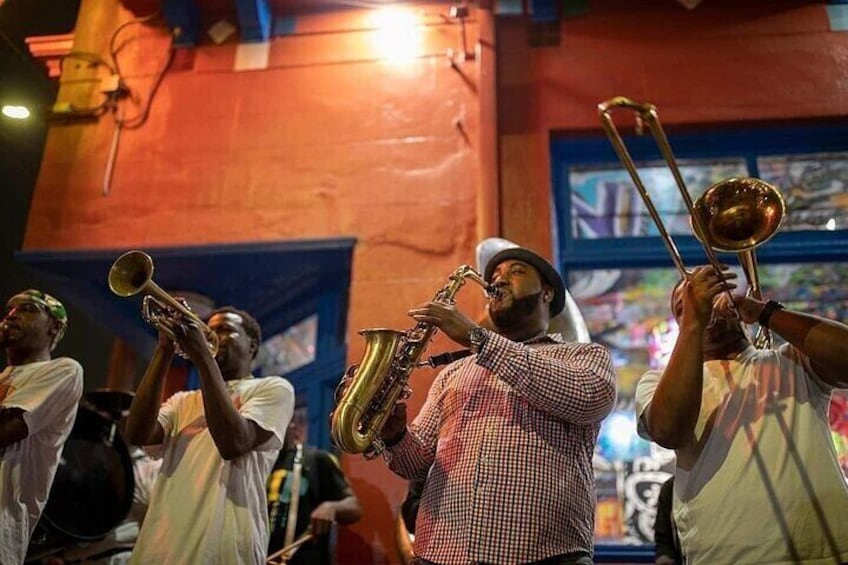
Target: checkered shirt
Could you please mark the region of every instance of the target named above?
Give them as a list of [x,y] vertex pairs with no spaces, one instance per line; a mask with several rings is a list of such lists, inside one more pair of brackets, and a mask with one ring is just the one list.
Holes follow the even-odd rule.
[[491,563],[515,565],[580,550],[593,552],[595,490],[592,459],[601,420],[611,411],[615,401],[615,375],[609,351],[598,344],[564,343],[558,334],[517,344],[489,330],[479,353],[451,364],[438,375],[421,410],[400,442],[385,452],[390,469],[407,480],[427,478],[419,509],[414,549],[417,556],[441,564]]

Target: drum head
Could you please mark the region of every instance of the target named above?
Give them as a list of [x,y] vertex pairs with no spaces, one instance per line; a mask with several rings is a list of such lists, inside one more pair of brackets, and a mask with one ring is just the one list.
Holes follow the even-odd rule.
[[99,410],[109,415],[116,421],[127,415],[135,394],[131,392],[102,388],[87,392],[84,397],[85,401],[90,403]]
[[123,521],[128,514],[133,500],[134,484],[133,466],[128,449],[114,423],[98,413],[80,405],[72,432],[65,445],[42,519],[52,528],[65,535],[78,540],[92,540],[102,538]]

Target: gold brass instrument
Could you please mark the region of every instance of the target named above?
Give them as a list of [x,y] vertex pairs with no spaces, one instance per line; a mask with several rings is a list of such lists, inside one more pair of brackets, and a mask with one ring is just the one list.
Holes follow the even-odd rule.
[[[647,124],[672,174],[688,210],[693,233],[702,244],[708,259],[717,272],[722,273],[715,251],[736,253],[748,284],[748,295],[761,300],[761,292],[754,249],[769,240],[778,230],[785,215],[785,203],[778,189],[765,181],[751,177],[726,179],[709,186],[701,197],[693,203],[677,164],[668,140],[660,124],[655,105],[641,104],[620,95],[598,105],[598,110],[602,125],[620,161],[628,172],[660,234],[681,276],[688,279],[690,275],[673,240],[667,231],[637,171],[634,163],[611,117],[614,110],[623,109],[634,111],[636,118],[637,134]],[[766,328],[761,328],[753,344],[760,348],[771,346],[771,336]],[[730,290],[726,289],[728,297],[732,298]]]
[[[120,255],[113,263],[109,271],[108,278],[109,287],[113,293],[121,297],[129,297],[143,292],[142,316],[144,320],[169,336],[176,343],[176,335],[159,321],[165,317],[180,315],[198,324],[203,332],[212,356],[218,352],[218,336],[186,305],[167,293],[153,281],[154,266],[151,257],[143,251],[133,250]],[[180,356],[186,357],[185,353],[177,345],[177,352]]]
[[[369,459],[378,456],[385,448],[379,434],[397,402],[408,397],[411,391],[406,384],[413,369],[420,365],[419,360],[436,330],[435,326],[419,321],[412,329],[405,331],[381,328],[365,329],[359,332],[367,341],[361,364],[350,366],[336,389],[336,406],[331,416],[331,438],[335,445],[347,453],[362,454]],[[453,305],[455,296],[468,278],[482,286],[490,295],[497,292],[469,265],[461,265],[450,275],[448,283],[436,293],[433,301]]]

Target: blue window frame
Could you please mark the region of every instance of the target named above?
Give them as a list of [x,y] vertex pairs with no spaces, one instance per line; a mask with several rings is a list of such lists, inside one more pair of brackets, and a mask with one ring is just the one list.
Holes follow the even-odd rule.
[[[568,173],[575,167],[598,166],[620,166],[607,138],[602,135],[585,135],[563,136],[558,135],[551,138],[552,181],[558,237],[556,258],[563,270],[599,268],[612,265],[634,267],[671,266],[671,260],[659,236],[627,239],[626,243],[619,238],[576,239],[572,232],[571,188]],[[711,159],[744,158],[751,176],[760,176],[759,158],[777,155],[799,155],[848,151],[848,125],[834,126],[754,127],[743,129],[718,129],[708,132],[668,133],[669,140],[678,159]],[[757,252],[761,263],[790,262],[815,262],[844,260],[848,251],[848,230],[780,232]],[[636,163],[659,161],[661,157],[652,138],[647,136],[623,136]],[[673,237],[687,264],[703,263],[704,254],[700,244],[692,235],[681,235]]]

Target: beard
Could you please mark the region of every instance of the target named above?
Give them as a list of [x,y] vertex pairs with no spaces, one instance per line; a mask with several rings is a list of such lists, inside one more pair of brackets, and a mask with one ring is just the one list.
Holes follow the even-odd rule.
[[490,308],[489,315],[496,327],[503,329],[507,329],[515,327],[524,322],[537,308],[542,298],[542,291],[537,293],[520,298],[514,298],[511,304],[506,308],[493,311]]

